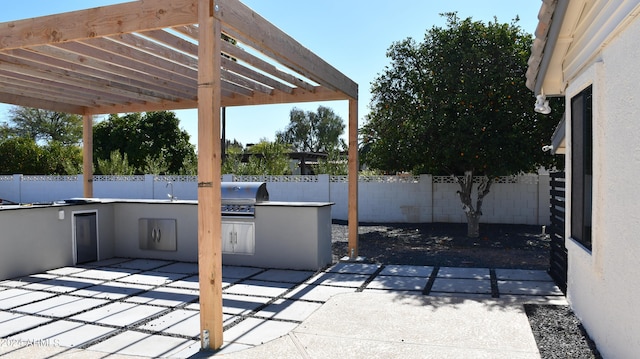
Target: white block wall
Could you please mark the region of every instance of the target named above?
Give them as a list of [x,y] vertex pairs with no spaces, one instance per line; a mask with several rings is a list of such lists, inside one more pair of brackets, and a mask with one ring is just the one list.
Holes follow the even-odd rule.
[[[434,177],[430,175],[414,176],[380,176],[360,177],[358,189],[359,207],[359,222],[400,223],[423,223],[438,222],[465,223],[466,219],[457,194],[458,186],[447,177]],[[482,223],[539,224],[546,225],[549,220],[549,176],[529,175],[507,180],[492,185],[490,194],[484,199]],[[346,176],[246,176],[224,175],[222,180],[226,182],[239,181],[266,182],[270,200],[298,202],[333,202],[332,219],[348,220],[348,184]],[[146,199],[167,199],[172,190],[174,196],[181,200],[197,200],[197,176],[165,176],[143,175],[139,176],[94,176],[94,198]],[[10,175],[0,177],[0,198],[22,203],[62,200],[75,197],[83,197],[82,176],[34,176]]]

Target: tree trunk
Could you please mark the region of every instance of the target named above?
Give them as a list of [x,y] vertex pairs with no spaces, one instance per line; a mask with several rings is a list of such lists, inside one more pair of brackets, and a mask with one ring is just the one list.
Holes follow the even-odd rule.
[[484,198],[489,192],[493,179],[486,176],[482,177],[477,187],[477,198],[475,208],[471,198],[473,187],[473,171],[465,171],[464,177],[456,177],[457,181],[460,186],[460,191],[457,192],[462,203],[463,212],[465,212],[468,224],[468,238],[475,238],[479,237],[479,220],[482,213],[482,206]]
[[479,231],[479,225],[480,215],[476,212],[472,213],[468,212],[466,218],[467,216],[467,236],[470,238],[477,238],[480,236]]

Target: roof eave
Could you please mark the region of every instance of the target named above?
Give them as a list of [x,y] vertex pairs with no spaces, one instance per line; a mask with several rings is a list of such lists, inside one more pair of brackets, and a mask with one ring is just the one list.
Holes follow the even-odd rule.
[[548,95],[561,95],[563,92],[561,85],[543,86],[547,84],[557,84],[562,82],[562,79],[553,81],[549,81],[547,77],[551,72],[552,60],[563,22],[564,17],[567,11],[569,0],[544,0],[538,15],[539,22],[536,29],[535,38],[532,48],[532,52],[528,62],[529,66],[526,76],[527,78],[526,84],[529,89],[533,91],[535,95],[543,94]]

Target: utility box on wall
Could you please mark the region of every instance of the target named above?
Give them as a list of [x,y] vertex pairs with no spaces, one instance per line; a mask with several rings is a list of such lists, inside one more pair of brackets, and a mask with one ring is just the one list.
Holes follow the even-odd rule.
[[177,251],[177,242],[176,219],[166,219],[144,218],[139,218],[139,248],[145,250],[170,251]]

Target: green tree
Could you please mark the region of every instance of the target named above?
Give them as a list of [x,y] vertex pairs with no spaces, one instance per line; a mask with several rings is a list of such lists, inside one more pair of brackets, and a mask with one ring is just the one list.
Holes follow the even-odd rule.
[[81,148],[76,145],[66,145],[57,141],[52,141],[41,147],[43,154],[43,160],[41,174],[70,175],[78,174],[82,172],[83,157]]
[[345,125],[341,117],[335,114],[332,109],[323,106],[319,106],[317,112],[303,111],[294,107],[290,112],[290,122],[283,132],[276,132],[276,141],[282,143],[291,145],[294,151],[307,152],[317,152],[328,153],[333,150],[341,150],[347,147],[345,142],[339,137],[344,133]]
[[25,174],[29,175],[38,174],[43,174],[42,167],[44,160],[45,153],[36,143],[34,139],[25,137],[13,137],[0,142],[0,158],[3,158],[0,162],[0,173],[5,174]]
[[163,111],[159,112],[133,113],[122,115],[112,114],[105,120],[94,126],[93,138],[94,142],[94,157],[97,165],[98,160],[109,160],[113,151],[119,151],[121,155],[127,155],[129,164],[136,169],[137,173],[144,173],[146,169],[157,168],[156,166],[148,167],[149,160],[162,159],[166,165],[166,172],[174,174],[185,172],[184,165],[188,165],[196,161],[195,147],[189,141],[190,137],[187,132],[179,128],[179,121],[174,112]]
[[11,137],[15,134],[13,130],[8,124],[4,123],[3,123],[1,124],[0,125],[0,141],[7,139]]
[[249,148],[248,152],[254,155],[250,159],[258,160],[260,170],[266,175],[284,175],[290,173],[289,166],[289,158],[288,154],[290,151],[287,145],[280,143],[263,140]]
[[317,165],[314,166],[314,170],[316,174],[344,175],[348,175],[348,162],[346,158],[342,155],[340,151],[335,150],[328,153],[327,158],[319,159]]
[[[517,24],[517,19],[510,24],[476,22],[469,18],[461,20],[453,13],[447,13],[447,28],[435,27],[427,31],[423,43],[417,43],[410,38],[393,44],[386,54],[393,62],[372,83],[371,111],[366,117],[366,123],[361,132],[361,153],[363,160],[369,167],[381,169],[387,172],[408,171],[454,176],[460,187],[458,194],[468,221],[468,235],[476,238],[479,234],[479,219],[482,214],[483,199],[489,193],[494,177],[535,170],[541,165],[552,166],[553,156],[546,155],[540,150],[549,140],[558,121],[557,116],[541,116],[533,112],[533,99],[525,85],[525,76],[532,40]],[[477,197],[474,204],[472,197],[475,175],[477,185],[475,189]]]
[[222,173],[226,174],[247,175],[281,175],[290,174],[288,154],[290,151],[287,145],[262,139],[259,143],[253,145],[245,151],[236,146],[229,147],[226,160],[222,166]]
[[99,173],[106,175],[133,175],[135,172],[135,168],[129,162],[126,154],[121,154],[117,149],[111,152],[109,159],[97,159],[97,169]]
[[0,173],[5,174],[46,175],[74,175],[81,172],[82,164],[82,155],[81,148],[76,145],[67,145],[56,141],[52,141],[45,145],[38,145],[32,138],[24,137],[12,137],[7,139],[0,141],[0,157],[4,160],[0,162]]
[[30,138],[37,142],[42,141],[49,142],[54,141],[66,145],[75,145],[80,143],[82,138],[82,116],[26,107],[15,106],[10,108],[9,113],[10,127],[15,136]]

